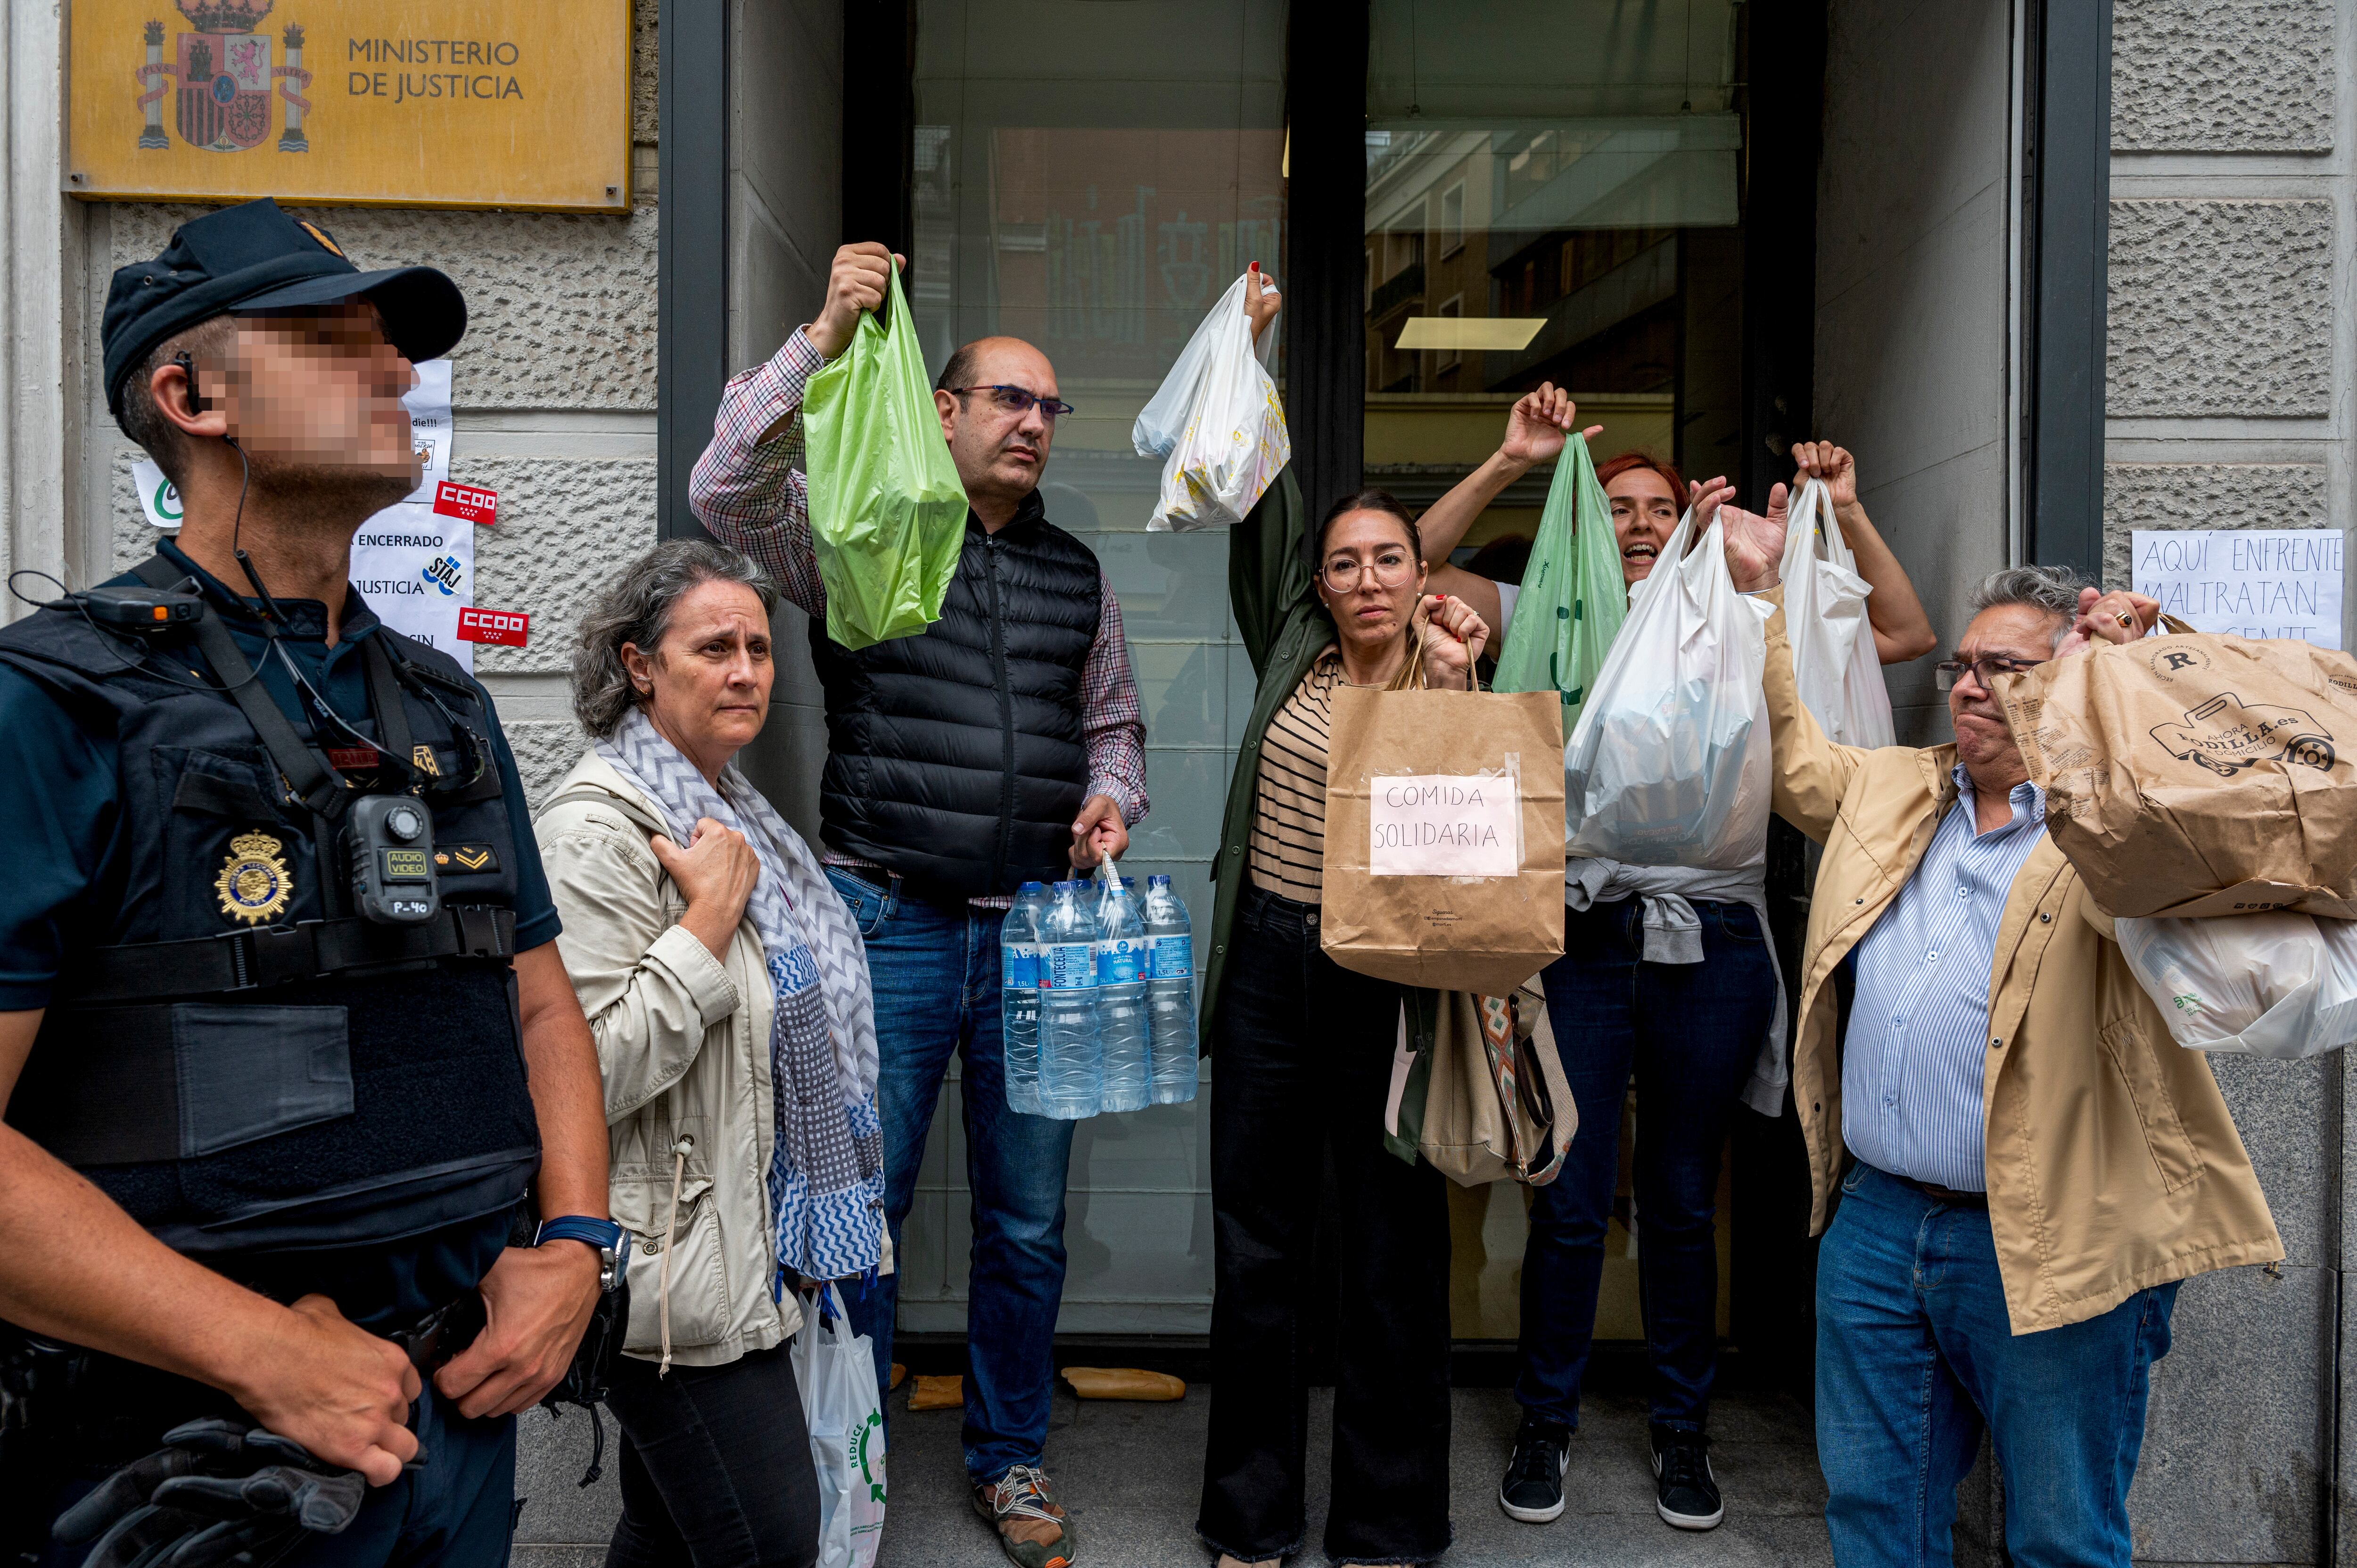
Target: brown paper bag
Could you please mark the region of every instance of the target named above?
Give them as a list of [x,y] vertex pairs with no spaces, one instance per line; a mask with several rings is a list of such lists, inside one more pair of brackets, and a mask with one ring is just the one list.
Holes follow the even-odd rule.
[[1335,693],[1329,746],[1320,926],[1322,949],[1343,968],[1414,986],[1505,996],[1563,952],[1565,829],[1560,697],[1556,693],[1500,693],[1438,691],[1386,692],[1346,687]]
[[2211,916],[2282,908],[2345,919],[2357,916],[2357,659],[2298,641],[2189,632],[2096,648],[1994,683],[2031,779],[2047,791],[2048,829],[2102,909],[2115,916]]

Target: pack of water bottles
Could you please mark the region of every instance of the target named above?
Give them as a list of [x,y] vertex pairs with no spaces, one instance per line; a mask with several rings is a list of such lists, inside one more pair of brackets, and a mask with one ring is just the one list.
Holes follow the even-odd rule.
[[1107,869],[1093,880],[1024,883],[1002,929],[1003,1033],[1007,1101],[1014,1111],[1069,1121],[1194,1099],[1198,1056],[1190,920],[1168,875],[1151,875],[1141,901],[1134,879]]

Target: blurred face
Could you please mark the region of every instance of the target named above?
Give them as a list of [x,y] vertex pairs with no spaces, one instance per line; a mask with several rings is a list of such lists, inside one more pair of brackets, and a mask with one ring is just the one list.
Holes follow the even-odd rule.
[[773,674],[770,629],[759,596],[743,584],[707,580],[679,599],[661,643],[651,655],[625,643],[621,657],[656,728],[710,777],[759,732],[766,719]]
[[[1054,436],[1054,420],[1036,402],[1022,410],[1008,409],[1005,393],[975,390],[961,395],[937,391],[934,399],[955,466],[968,495],[1017,502],[1037,488]],[[1037,349],[1016,338],[993,338],[980,346],[967,384],[975,388],[1017,386],[1038,399],[1056,399],[1059,388],[1049,360]]]
[[1328,530],[1317,587],[1321,599],[1329,607],[1341,639],[1361,656],[1378,656],[1405,634],[1426,575],[1399,519],[1383,511],[1362,510],[1345,513]]
[[1626,585],[1633,585],[1649,575],[1683,513],[1686,499],[1676,495],[1667,480],[1651,467],[1637,467],[1618,475],[1606,486]]
[[197,364],[199,388],[224,413],[228,428],[253,464],[256,478],[288,484],[382,489],[390,504],[417,487],[423,466],[413,446],[410,416],[401,399],[416,381],[413,367],[387,340],[373,306],[352,302],[294,314],[237,317],[225,362]]
[[[2025,665],[2043,663],[2052,657],[2058,633],[2067,623],[2063,618],[2029,606],[2007,605],[1983,610],[1969,625],[1953,657],[1961,663],[1999,658]],[[1960,758],[1971,771],[2018,769],[2023,765],[2001,707],[1975,669],[1963,673],[1947,694]]]

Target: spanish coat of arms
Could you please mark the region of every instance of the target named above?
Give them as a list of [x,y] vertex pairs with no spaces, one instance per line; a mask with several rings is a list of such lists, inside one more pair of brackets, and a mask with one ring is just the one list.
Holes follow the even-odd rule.
[[303,114],[311,106],[302,95],[313,78],[302,66],[303,28],[289,23],[275,42],[284,47],[283,59],[274,59],[274,38],[258,29],[275,0],[175,0],[176,9],[194,30],[178,34],[170,60],[164,59],[165,24],[153,19],[145,26],[145,62],[134,71],[146,121],[138,145],[144,148],[169,147],[161,104],[167,93],[174,99],[172,124],[185,143],[202,151],[236,152],[259,146],[273,131],[273,92],[286,103],[285,126],[276,144],[281,152],[307,151]]

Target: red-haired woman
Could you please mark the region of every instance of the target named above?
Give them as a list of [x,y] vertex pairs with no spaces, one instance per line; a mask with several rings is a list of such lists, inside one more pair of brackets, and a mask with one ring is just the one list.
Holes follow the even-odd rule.
[[[1758,856],[1739,872],[1634,866],[1592,859],[1566,865],[1566,955],[1544,972],[1549,1015],[1579,1117],[1565,1172],[1533,1196],[1521,1290],[1522,1317],[1516,1397],[1524,1412],[1500,1491],[1501,1507],[1515,1520],[1546,1523],[1564,1511],[1563,1483],[1593,1330],[1608,1226],[1616,1192],[1619,1130],[1632,1074],[1641,1107],[1632,1184],[1641,1305],[1652,1371],[1651,1431],[1659,1516],[1677,1529],[1709,1530],[1724,1517],[1704,1431],[1715,1364],[1717,1280],[1715,1221],[1720,1156],[1738,1100],[1770,1116],[1781,1112],[1786,1073],[1780,981],[1764,927],[1764,834]],[[1861,575],[1873,585],[1867,614],[1884,663],[1920,657],[1934,646],[1933,633],[1904,572],[1858,506],[1851,456],[1831,444],[1803,444],[1792,450],[1800,477],[1824,478]],[[1688,504],[1712,509],[1733,494],[1720,478],[1691,487],[1667,461],[1631,451],[1598,465],[1630,587],[1651,574]],[[1490,499],[1529,467],[1519,403],[1500,452],[1422,520],[1427,553],[1439,561]],[[1432,589],[1456,595],[1502,629],[1512,597],[1457,571],[1434,571]],[[1779,484],[1770,497],[1770,515],[1782,517],[1787,489]]]

